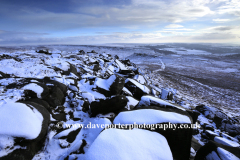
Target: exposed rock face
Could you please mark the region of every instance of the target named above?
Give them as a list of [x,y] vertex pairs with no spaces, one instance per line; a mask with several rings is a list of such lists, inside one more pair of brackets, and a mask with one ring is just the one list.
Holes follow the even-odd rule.
[[10,78],[10,76],[0,71],[0,79],[5,78]]
[[48,52],[50,51],[46,50],[38,50],[35,52],[39,53],[43,53],[48,55],[52,55],[53,54]]
[[98,87],[95,89],[99,90],[97,91],[103,94],[107,97],[109,97],[113,95],[119,95],[121,93],[125,83],[124,81],[126,80],[124,78],[120,76],[115,74],[116,75],[112,75],[107,79],[100,79],[100,78],[95,81],[95,85]]
[[140,100],[143,95],[148,94],[150,93],[150,89],[146,86],[141,84],[135,80],[133,79],[128,78],[126,81],[125,86],[133,95],[133,97],[139,100]]
[[50,88],[52,89],[51,90],[50,95],[43,99],[51,105],[49,106],[55,107],[59,106],[63,104],[65,99],[64,94],[59,87],[55,86]]
[[112,84],[111,83],[109,90],[110,88],[111,95],[119,95],[121,92],[123,88],[125,83],[125,79],[122,77],[117,75],[113,75],[108,79],[112,78],[115,79]]
[[128,100],[125,96],[116,96],[114,97],[109,99],[103,100],[98,101],[100,102],[92,102],[90,106],[91,110],[91,116],[94,117],[98,114],[106,114],[112,112],[117,113],[121,110],[124,109],[127,104]]

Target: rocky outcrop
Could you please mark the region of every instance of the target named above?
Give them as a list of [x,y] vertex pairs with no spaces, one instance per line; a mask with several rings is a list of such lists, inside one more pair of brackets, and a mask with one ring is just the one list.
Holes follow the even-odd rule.
[[203,114],[205,116],[210,119],[215,123],[217,128],[218,128],[222,131],[227,131],[231,137],[232,136],[240,135],[240,126],[238,120],[232,118],[228,116],[224,113],[221,111],[217,109],[213,108],[203,105],[200,105],[196,107],[196,110]]
[[[113,159],[121,157],[121,159],[174,159],[178,160],[195,159],[207,159],[216,156],[222,159],[231,153],[239,158],[239,136],[240,132],[238,119],[228,116],[220,110],[204,105],[198,105],[188,106],[179,98],[175,89],[161,87],[155,83],[157,79],[153,80],[148,70],[142,70],[129,60],[122,60],[117,56],[112,56],[106,53],[86,52],[78,49],[74,52],[54,51],[52,55],[48,50],[39,50],[39,54],[20,54],[0,55],[0,64],[2,59],[13,59],[13,64],[8,63],[8,67],[13,67],[13,71],[0,71],[0,120],[1,125],[0,132],[0,159],[18,159],[22,160],[29,159],[49,159],[54,160],[63,159]],[[14,125],[16,120],[23,122],[32,127],[23,130]],[[18,132],[9,132],[8,127],[12,129],[19,129]],[[193,126],[196,122],[201,127]],[[16,105],[10,105],[6,106],[9,102]],[[20,67],[21,73],[16,67]],[[5,123],[13,126],[6,126]]]

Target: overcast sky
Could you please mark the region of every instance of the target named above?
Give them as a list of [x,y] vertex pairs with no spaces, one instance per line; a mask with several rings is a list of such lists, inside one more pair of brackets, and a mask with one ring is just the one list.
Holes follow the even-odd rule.
[[156,43],[177,42],[232,43],[240,43],[240,0],[0,0],[0,45],[46,44],[80,44],[113,43]]

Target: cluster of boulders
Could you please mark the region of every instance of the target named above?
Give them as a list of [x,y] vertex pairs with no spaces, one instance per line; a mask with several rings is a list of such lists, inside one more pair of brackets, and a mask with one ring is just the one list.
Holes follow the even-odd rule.
[[196,110],[203,114],[204,116],[213,121],[216,125],[216,127],[222,131],[226,131],[231,136],[236,136],[240,134],[240,130],[239,121],[237,118],[230,117],[225,114],[225,113],[218,109],[209,107],[204,105],[198,105],[200,106],[196,106]]
[[[52,54],[47,50],[38,50],[36,55],[18,55],[17,60],[26,58],[33,61],[39,57],[41,64],[46,66],[50,69],[54,70],[54,76],[50,74],[41,78],[37,77],[20,77],[13,74],[0,72],[0,87],[3,89],[1,94],[9,98],[9,93],[13,91],[21,93],[20,97],[11,103],[2,99],[0,104],[0,112],[6,110],[2,109],[13,104],[21,107],[30,108],[34,116],[42,123],[37,123],[36,130],[37,136],[35,134],[27,135],[25,131],[21,135],[15,134],[4,135],[13,138],[12,143],[4,139],[3,135],[5,129],[0,129],[0,159],[16,159],[20,160],[35,159],[127,159],[171,159],[181,160],[194,159],[217,159],[240,158],[239,139],[230,136],[236,136],[240,134],[239,122],[235,119],[229,117],[219,111],[203,105],[196,106],[191,109],[186,109],[174,98],[174,94],[171,89],[164,88],[160,88],[152,83],[151,78],[147,75],[147,71],[143,71],[129,60],[122,60],[117,56],[114,57],[109,54],[104,53],[100,54],[93,51],[85,53],[82,49],[76,53],[61,54],[59,53]],[[79,127],[74,128],[72,124],[79,125],[87,125],[88,123],[98,125],[105,124],[118,126],[114,128],[103,127],[93,128]],[[213,127],[207,123],[202,123],[202,119],[207,118],[217,125]],[[201,128],[192,127],[197,121],[201,126]],[[23,114],[18,117],[20,119],[29,116]],[[5,119],[0,117],[0,121],[8,121]],[[23,60],[23,65],[28,62]],[[66,127],[67,124],[73,127]],[[29,124],[20,124],[23,126]],[[199,140],[195,139],[200,136]],[[4,56],[8,58],[11,56]]]

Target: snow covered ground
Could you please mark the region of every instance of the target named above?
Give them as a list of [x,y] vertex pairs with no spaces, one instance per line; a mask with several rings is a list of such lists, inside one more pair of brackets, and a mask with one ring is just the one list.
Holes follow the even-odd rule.
[[[12,47],[0,47],[0,53],[11,54],[23,53],[26,51],[36,54],[34,50],[48,48],[50,52],[55,53],[69,54],[70,53],[77,53],[79,49],[89,52],[93,50],[99,53],[103,53],[117,55],[121,58],[127,58],[142,68],[145,68],[151,71],[154,78],[155,83],[162,87],[177,89],[177,95],[180,100],[185,101],[190,105],[199,104],[204,104],[222,109],[230,116],[239,117],[240,113],[240,55],[240,47],[236,46],[211,44],[106,44],[104,45],[88,45],[82,46],[72,45],[64,46],[60,45],[50,46],[34,46]],[[33,70],[32,66],[36,65],[39,62],[29,62],[28,70],[23,71],[19,68],[16,72],[12,67],[17,67],[20,62],[11,63],[8,61],[0,64],[0,71],[11,70],[12,73],[18,72],[16,73],[26,72],[30,76],[39,77],[46,72],[55,73],[49,69],[45,69],[45,66],[39,66],[38,69]],[[55,62],[57,67],[62,68],[66,66],[58,66],[57,62]],[[50,61],[45,59],[46,62],[50,63]]]
[[[11,109],[19,111],[15,105],[7,108],[8,104],[12,104],[21,99],[26,89],[36,93],[37,98],[41,99],[43,95],[44,89],[40,86],[36,80],[31,80],[30,84],[17,88],[11,87],[6,90],[6,86],[10,86],[23,80],[23,78],[42,78],[47,76],[68,86],[69,90],[76,92],[81,91],[80,96],[87,99],[90,103],[100,99],[106,99],[105,95],[97,91],[96,87],[110,92],[110,84],[117,78],[113,76],[106,80],[93,74],[94,65],[84,68],[83,62],[94,63],[96,59],[92,58],[91,53],[72,58],[68,58],[68,54],[72,56],[82,50],[89,53],[93,50],[106,56],[107,54],[116,55],[122,58],[129,59],[143,69],[138,72],[143,72],[148,74],[137,75],[133,79],[129,78],[124,83],[130,82],[139,87],[143,92],[148,94],[154,92],[143,84],[148,83],[153,88],[157,86],[162,89],[162,99],[166,99],[168,91],[171,91],[175,96],[174,102],[178,102],[181,106],[187,109],[192,109],[200,104],[220,109],[229,116],[235,119],[240,120],[240,47],[221,46],[201,44],[109,44],[105,45],[85,46],[65,46],[61,45],[47,46],[0,47],[0,72],[16,75],[15,78],[0,79],[0,110],[10,114]],[[44,150],[34,157],[35,160],[39,160],[45,157],[50,157],[53,159],[64,158],[81,146],[86,141],[85,151],[95,152],[99,148],[98,141],[93,142],[102,130],[98,128],[94,130],[85,129],[81,130],[74,141],[70,143],[60,138],[78,130],[71,128],[59,133],[52,131],[48,132]],[[33,139],[38,136],[42,118],[36,109],[31,110],[25,106],[24,110],[18,112],[30,115],[25,119],[21,119],[21,115],[13,115],[17,119],[7,122],[17,125],[24,121],[34,128],[31,132],[27,129],[15,135],[18,128],[11,130],[6,127],[12,124],[5,124],[4,121],[0,121],[1,125],[7,129],[0,129],[0,142],[5,142],[0,147],[1,148],[13,147],[14,140],[11,136]],[[90,122],[98,124],[111,124],[109,120],[102,117],[113,116],[111,115],[100,115],[95,118],[90,117],[87,113],[80,111],[84,101],[78,99],[76,110],[72,116],[80,119],[82,124],[86,124]],[[128,123],[136,121],[146,113],[156,116],[154,117],[147,117],[151,124],[159,117],[165,118],[169,120],[170,115],[164,113],[148,110],[142,110],[134,117],[120,123]],[[72,67],[68,62],[88,72],[82,76],[75,87],[76,75],[71,73],[68,75],[62,75],[56,70],[59,69],[66,72]],[[221,137],[216,138],[213,140],[231,146],[235,146],[239,147],[239,142],[237,138],[229,137],[221,132]],[[212,114],[205,115],[201,114],[198,119],[202,126],[208,125],[216,131],[211,134],[220,135],[215,123],[206,117]],[[139,101],[133,98],[131,93],[125,86],[122,90],[128,93],[127,100],[128,98],[127,108],[132,110],[132,107],[137,105]],[[115,69],[112,65],[106,66],[101,58],[97,58],[102,68],[101,74],[108,70],[114,73]],[[47,49],[54,54],[50,55],[42,54],[40,57],[35,51],[41,49]],[[122,131],[110,130],[100,136],[100,142],[109,137],[107,132],[115,132],[121,134]],[[128,67],[117,60],[115,63],[119,70],[128,70]],[[202,145],[207,142],[202,140],[200,134],[204,132],[201,128],[199,133],[194,136]],[[174,122],[185,119],[176,114],[172,117]],[[171,106],[170,102],[163,101],[157,98],[156,103],[163,103],[166,105]],[[71,108],[66,102],[64,105],[66,113],[70,113]],[[71,119],[69,114],[66,123],[77,123]],[[7,116],[0,113],[0,120],[6,120]],[[6,155],[11,151],[1,151],[0,155]],[[155,137],[159,142],[166,141],[160,137]],[[123,117],[131,112],[118,114]],[[146,123],[147,119],[141,119],[140,123]],[[133,148],[137,146],[137,143],[129,144]],[[144,135],[148,131],[138,131]],[[131,136],[136,130],[127,133]],[[156,141],[150,138],[145,141]],[[15,146],[12,149],[20,148],[20,146]],[[91,84],[92,78],[96,82]],[[6,131],[9,136],[4,136]],[[189,119],[183,121],[189,123]],[[121,145],[125,146],[124,140]],[[145,97],[146,104],[148,97]],[[69,93],[69,97],[74,96]],[[91,157],[89,153],[85,155]],[[54,121],[53,116],[50,120]],[[144,143],[144,140],[138,143]],[[148,106],[153,99],[153,98],[149,102]],[[118,140],[112,139],[113,142]],[[50,86],[54,85],[46,83]],[[107,151],[102,148],[105,153]]]

